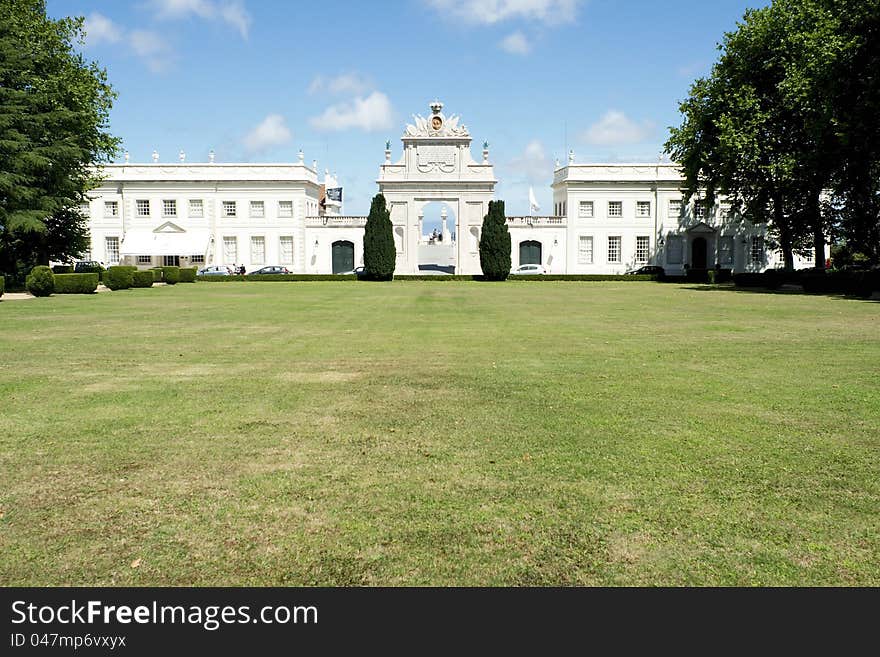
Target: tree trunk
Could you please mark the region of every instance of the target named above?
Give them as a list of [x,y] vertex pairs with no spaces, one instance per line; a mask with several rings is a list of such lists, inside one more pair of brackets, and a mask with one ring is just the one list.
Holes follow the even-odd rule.
[[785,218],[783,205],[779,196],[773,196],[773,207],[774,221],[780,237],[780,247],[783,253],[784,267],[785,271],[792,271],[794,267],[792,239],[792,234],[791,227]]

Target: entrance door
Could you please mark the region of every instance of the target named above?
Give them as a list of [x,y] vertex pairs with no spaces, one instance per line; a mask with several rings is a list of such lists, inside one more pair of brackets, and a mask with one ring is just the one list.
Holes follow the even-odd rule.
[[531,264],[542,264],[542,246],[540,242],[531,240],[521,242],[519,248],[520,253],[519,262],[520,265]]
[[349,241],[337,241],[332,244],[332,273],[337,274],[352,271],[354,268],[354,244]]
[[701,237],[693,238],[692,245],[692,250],[691,267],[697,269],[706,269],[708,260],[707,255],[707,242],[705,238]]
[[163,266],[180,266],[180,256],[175,255],[173,256],[165,255],[167,256],[163,256]]

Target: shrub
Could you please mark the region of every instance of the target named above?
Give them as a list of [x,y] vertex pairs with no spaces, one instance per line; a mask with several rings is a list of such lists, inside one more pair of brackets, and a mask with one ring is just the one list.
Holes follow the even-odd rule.
[[131,268],[123,266],[112,266],[106,272],[104,278],[104,282],[107,287],[112,290],[129,289],[132,285],[133,276],[134,272]]
[[728,283],[732,281],[732,270],[722,268],[714,271],[714,283]]
[[74,269],[72,265],[54,265],[52,269],[53,274],[68,274],[73,273]]
[[5,278],[1,273],[0,276],[0,296],[1,298],[5,290]]
[[396,262],[396,251],[389,211],[387,210],[385,197],[380,193],[372,199],[370,211],[366,222],[363,242],[365,271],[368,279],[385,281],[393,279]]
[[503,281],[509,276],[511,267],[511,241],[504,210],[504,201],[489,201],[488,212],[483,221],[479,244],[479,249],[481,269],[486,280]]
[[192,268],[181,268],[179,271],[179,282],[184,283],[191,283],[195,282],[197,275],[198,269],[194,267]]
[[772,290],[779,289],[790,277],[789,273],[780,269],[770,269],[763,272],[764,287]]
[[705,283],[709,282],[709,270],[702,268],[694,268],[692,267],[687,269],[685,273],[686,281],[692,283]]
[[152,272],[154,277],[154,282],[162,282],[164,279],[164,273],[162,267],[157,267],[146,270]]
[[179,282],[180,278],[180,268],[176,266],[166,266],[162,267],[163,273],[163,279],[166,284],[173,285]]
[[149,270],[141,270],[133,272],[132,280],[132,288],[147,288],[152,287],[154,280],[154,272]]
[[55,287],[54,290],[56,294],[91,294],[96,291],[100,276],[96,273],[67,273],[65,274],[56,274],[54,280]]
[[48,266],[36,266],[26,278],[26,288],[33,296],[37,297],[50,296],[54,290],[54,276],[51,270]]

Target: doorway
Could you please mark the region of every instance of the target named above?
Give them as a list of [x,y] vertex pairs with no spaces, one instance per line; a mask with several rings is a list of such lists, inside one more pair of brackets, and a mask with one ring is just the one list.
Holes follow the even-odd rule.
[[332,270],[333,274],[337,274],[354,271],[354,244],[349,241],[342,240],[332,243]]

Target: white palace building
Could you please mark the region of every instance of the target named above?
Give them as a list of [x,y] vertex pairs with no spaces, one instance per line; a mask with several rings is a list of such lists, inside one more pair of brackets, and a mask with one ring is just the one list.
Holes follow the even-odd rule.
[[[117,163],[102,166],[103,181],[87,206],[92,244],[88,258],[111,264],[201,266],[210,264],[245,265],[248,271],[266,265],[281,265],[296,273],[341,273],[363,264],[362,244],[366,216],[344,216],[341,203],[326,198],[325,190],[337,187],[337,180],[327,172],[320,183],[316,164],[308,166],[301,151],[295,163],[274,164],[226,163],[188,163],[182,151],[176,163],[161,163],[154,151],[152,164]],[[698,200],[682,204],[682,176],[676,164],[578,164],[571,152],[566,163],[553,171],[553,215],[508,217],[513,265],[540,263],[553,274],[618,274],[645,265],[660,265],[669,274],[683,274],[686,267],[760,271],[776,265],[776,257],[765,247],[764,228],[732,214],[724,202],[708,208]],[[414,274],[429,268],[464,274],[480,274],[478,246],[482,222],[497,183],[486,142],[477,161],[471,155],[471,135],[456,115],[445,116],[442,103],[433,102],[429,117],[415,116],[402,137],[403,155],[393,161],[390,141],[376,182],[390,209],[397,252],[396,274]],[[443,225],[437,240],[427,236],[424,226],[425,205],[443,203]]]

